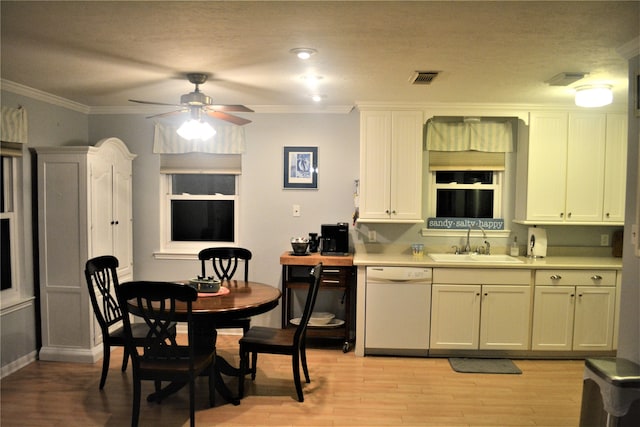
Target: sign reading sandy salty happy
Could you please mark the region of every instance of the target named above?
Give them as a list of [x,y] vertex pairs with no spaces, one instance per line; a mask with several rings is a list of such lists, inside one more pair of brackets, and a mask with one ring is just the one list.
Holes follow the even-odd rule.
[[504,219],[500,218],[469,218],[447,217],[431,217],[427,219],[427,228],[432,229],[459,229],[478,228],[480,227],[486,230],[504,230]]

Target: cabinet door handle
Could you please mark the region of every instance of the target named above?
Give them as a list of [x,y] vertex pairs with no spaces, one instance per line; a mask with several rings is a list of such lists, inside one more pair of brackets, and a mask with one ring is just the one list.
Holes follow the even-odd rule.
[[595,281],[599,281],[602,280],[602,276],[598,275],[595,275],[590,278]]
[[388,209],[386,210],[385,211],[386,214],[390,214],[390,212]]
[[583,294],[578,294],[578,297],[581,298],[582,298]]
[[610,213],[607,212],[605,215],[608,219],[610,217]]
[[555,275],[551,275],[550,278],[552,280],[560,280],[562,277],[560,275],[554,274]]
[[487,291],[486,293],[485,291],[484,296],[487,297],[488,295]]
[[398,213],[394,210],[393,209],[391,213],[394,215],[395,215]]
[[564,217],[564,213],[560,213],[560,218],[563,218]]
[[572,214],[570,211],[568,214],[568,218],[571,218]]
[[575,294],[571,293],[573,294],[570,294],[570,297],[573,297],[571,298],[575,297]]
[[478,292],[477,291],[476,296],[480,296],[480,292]]

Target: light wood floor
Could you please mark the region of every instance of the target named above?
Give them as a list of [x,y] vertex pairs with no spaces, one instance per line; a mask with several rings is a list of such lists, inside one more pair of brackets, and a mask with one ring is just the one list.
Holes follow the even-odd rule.
[[[515,360],[523,375],[463,374],[454,372],[445,358],[356,357],[352,352],[345,354],[339,349],[314,349],[307,350],[312,383],[304,385],[305,403],[297,403],[289,359],[285,356],[260,355],[258,375],[254,383],[247,379],[245,397],[239,406],[232,406],[216,395],[216,408],[207,407],[206,379],[200,378],[197,384],[196,421],[199,426],[223,425],[282,426],[538,426],[578,426],[579,419],[584,361]],[[98,390],[101,361],[93,365],[50,362],[36,362],[1,380],[1,427],[24,426],[130,426],[131,404],[131,370],[120,373],[122,349],[113,350],[110,370],[104,390]],[[143,381],[140,426],[188,426],[188,391],[184,389],[159,404],[146,402],[144,397],[154,389],[152,383]],[[218,352],[237,365],[237,336],[225,335],[218,338]],[[237,391],[237,380],[228,379],[233,391]]]

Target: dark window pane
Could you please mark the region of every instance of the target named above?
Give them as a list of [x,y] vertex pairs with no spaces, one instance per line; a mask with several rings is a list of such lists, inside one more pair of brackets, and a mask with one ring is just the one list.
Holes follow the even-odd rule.
[[477,183],[486,184],[492,184],[493,175],[493,171],[436,171],[436,183],[445,184],[455,182],[461,184],[473,184]]
[[176,174],[172,176],[172,188],[173,194],[212,195],[218,194],[227,195],[235,195],[235,175],[203,174]]
[[171,202],[172,216],[172,228],[171,226],[172,241],[211,241],[234,242],[234,201],[230,200],[174,200]]
[[494,191],[490,190],[460,189],[461,190],[443,189],[438,189],[437,196],[436,217],[443,217],[480,218],[493,218],[493,201]]
[[0,274],[1,278],[0,287],[2,290],[12,288],[11,250],[10,231],[10,223],[9,219],[0,219],[0,225],[1,255],[0,253],[1,262],[0,266],[1,270]]

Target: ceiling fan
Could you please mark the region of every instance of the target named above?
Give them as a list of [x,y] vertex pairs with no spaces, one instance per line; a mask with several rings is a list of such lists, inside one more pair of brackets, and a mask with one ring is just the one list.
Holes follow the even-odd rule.
[[199,86],[206,82],[208,75],[201,73],[190,73],[186,75],[190,82],[195,85],[195,90],[187,94],[181,95],[180,104],[171,104],[156,102],[130,99],[129,101],[144,104],[161,105],[181,107],[177,110],[150,116],[147,118],[159,117],[188,112],[193,120],[200,120],[203,113],[209,116],[238,125],[244,125],[252,122],[251,121],[237,116],[226,113],[227,112],[252,112],[254,111],[243,105],[223,105],[213,104],[212,98],[200,91]]

